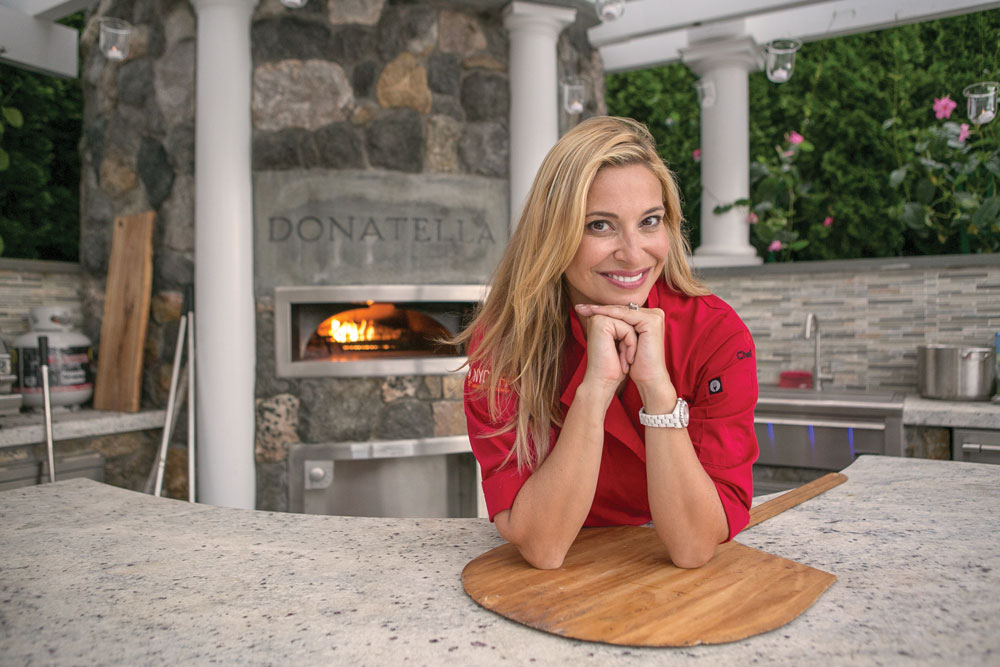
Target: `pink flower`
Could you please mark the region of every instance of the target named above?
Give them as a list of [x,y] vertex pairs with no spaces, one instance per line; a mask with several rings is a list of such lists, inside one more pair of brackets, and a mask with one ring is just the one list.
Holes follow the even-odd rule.
[[692,154],[692,158],[694,162],[700,162],[701,158],[701,150],[702,149],[698,148],[693,150]]
[[960,132],[958,138],[958,142],[963,143],[969,137],[970,133],[970,128],[968,124],[964,123],[960,125]]
[[834,221],[833,217],[829,216],[828,216],[823,220],[823,225],[826,227],[830,227],[832,226]]
[[755,224],[757,223],[759,219],[757,215],[753,212],[749,212],[746,219],[749,224]]
[[957,106],[956,102],[950,99],[947,95],[942,98],[935,98],[933,108],[937,119],[948,119]]
[[792,131],[787,135],[787,139],[791,145],[796,145],[800,144],[804,141],[804,137],[796,131]]
[[776,252],[781,250],[783,246],[780,240],[774,239],[768,247],[768,252]]

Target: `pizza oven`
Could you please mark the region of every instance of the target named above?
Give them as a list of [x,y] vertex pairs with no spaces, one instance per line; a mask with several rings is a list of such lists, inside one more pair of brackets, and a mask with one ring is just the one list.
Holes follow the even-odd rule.
[[350,377],[408,375],[444,375],[458,370],[465,361],[464,351],[446,341],[470,323],[477,304],[486,291],[482,285],[349,285],[339,286],[275,287],[275,350],[278,377]]

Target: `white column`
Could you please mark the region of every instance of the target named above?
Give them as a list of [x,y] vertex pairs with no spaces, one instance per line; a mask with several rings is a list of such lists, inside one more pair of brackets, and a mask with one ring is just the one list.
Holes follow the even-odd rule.
[[560,31],[575,20],[576,9],[514,0],[503,10],[504,25],[509,34],[510,127],[510,200],[511,228],[516,224],[536,173],[547,152],[559,138],[558,125],[559,85],[557,67],[557,44]]
[[714,91],[714,103],[701,105],[701,174],[702,178],[701,243],[694,252],[694,266],[729,266],[759,264],[761,260],[749,242],[750,231],[745,208],[733,208],[722,214],[714,214],[714,207],[749,196],[749,122],[748,73],[759,66],[758,48],[751,37],[741,36],[696,43],[682,51],[683,63],[701,77],[701,82]]
[[192,0],[197,13],[195,273],[197,380],[197,426],[198,500],[209,504],[252,509],[255,505],[255,400],[255,309],[253,289],[251,150],[251,80],[250,19],[256,0]]

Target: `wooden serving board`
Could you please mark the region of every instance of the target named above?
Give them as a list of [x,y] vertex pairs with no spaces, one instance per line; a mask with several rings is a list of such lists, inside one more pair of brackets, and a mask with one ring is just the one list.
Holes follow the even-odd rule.
[[[536,629],[576,639],[632,646],[683,646],[732,642],[780,627],[801,614],[837,579],[834,575],[734,542],[720,545],[711,561],[699,569],[680,569],[672,564],[654,529],[647,527],[584,528],[570,549],[561,569],[540,571],[527,564],[513,545],[506,544],[480,555],[466,566],[461,576],[465,590],[479,605]],[[751,526],[846,480],[844,475],[834,473],[751,510]]]
[[152,278],[152,240],[155,212],[144,213],[116,218],[107,279],[93,407],[99,410],[135,412],[140,408],[142,363],[150,306]]

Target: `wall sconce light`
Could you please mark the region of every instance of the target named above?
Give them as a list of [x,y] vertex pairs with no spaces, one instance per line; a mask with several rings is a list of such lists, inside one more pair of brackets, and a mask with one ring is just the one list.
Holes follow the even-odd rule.
[[769,42],[765,47],[766,69],[767,78],[773,83],[785,83],[792,77],[795,61],[795,55],[801,46],[801,42],[789,39],[779,39]]
[[561,83],[563,107],[568,114],[575,115],[580,113],[584,110],[586,97],[586,87],[583,81],[576,77],[565,77]]
[[697,98],[699,103],[702,108],[709,108],[715,105],[716,91],[714,80],[699,79],[694,85],[697,93]]
[[99,20],[99,47],[104,56],[109,60],[116,61],[121,61],[128,57],[130,37],[133,28],[129,23],[121,19],[106,17]]
[[980,125],[988,123],[996,117],[997,94],[1000,83],[996,82],[981,82],[967,86],[962,92],[967,99],[967,114],[970,121],[975,124]]
[[281,4],[287,8],[294,9],[299,9],[305,6],[308,2],[308,0],[280,0]]
[[612,21],[621,17],[625,10],[625,0],[596,0],[595,5],[598,17],[604,22]]

